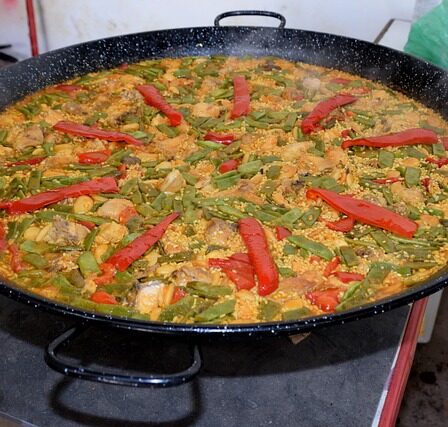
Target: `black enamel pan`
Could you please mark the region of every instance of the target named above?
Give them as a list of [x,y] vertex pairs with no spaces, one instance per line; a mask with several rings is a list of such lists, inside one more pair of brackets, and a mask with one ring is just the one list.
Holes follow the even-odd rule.
[[[448,120],[448,73],[428,63],[391,49],[366,42],[334,35],[284,28],[285,20],[281,15],[269,12],[246,11],[221,14],[215,21],[215,27],[188,28],[141,33],[121,36],[75,45],[38,56],[11,66],[0,71],[0,110],[24,96],[49,85],[58,83],[75,76],[149,58],[216,55],[231,55],[274,56],[342,70],[382,83],[411,97],[440,113],[444,118]],[[86,312],[28,293],[8,280],[0,280],[0,292],[12,298],[52,312],[68,315],[83,322],[91,322],[142,331],[197,339],[201,336],[216,338],[220,336],[262,336],[303,332],[319,327],[338,324],[377,314],[408,303],[440,290],[448,284],[448,270],[445,268],[427,280],[397,295],[347,311],[288,322],[235,325],[206,325],[170,324],[132,320]],[[139,386],[160,386],[175,385],[188,381],[199,372],[201,361],[197,346],[192,350],[192,365],[186,371],[171,375],[152,375],[140,377],[93,371],[79,366],[72,366],[55,354],[59,346],[66,344],[80,329],[73,328],[51,343],[47,349],[46,360],[56,370],[72,376],[110,383]],[[219,21],[224,17],[239,14],[258,14],[276,17],[281,21],[279,28],[254,27],[219,27]]]

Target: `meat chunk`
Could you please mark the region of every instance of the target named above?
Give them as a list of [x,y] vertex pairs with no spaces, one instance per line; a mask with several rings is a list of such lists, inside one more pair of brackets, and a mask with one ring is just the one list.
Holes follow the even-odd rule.
[[41,129],[38,125],[33,125],[18,136],[15,142],[15,147],[19,150],[23,150],[29,147],[41,146],[44,140],[44,136]]
[[101,216],[110,218],[116,221],[119,221],[120,214],[126,209],[134,206],[132,202],[126,199],[120,199],[111,199],[107,201],[98,209],[97,213]]
[[228,222],[221,219],[214,218],[210,220],[205,232],[205,238],[208,243],[212,245],[219,245],[223,246],[227,243],[230,236],[236,231],[234,227]]
[[79,245],[82,243],[89,232],[88,228],[78,223],[72,222],[60,217],[56,217],[44,236],[42,240],[52,244],[63,245]]

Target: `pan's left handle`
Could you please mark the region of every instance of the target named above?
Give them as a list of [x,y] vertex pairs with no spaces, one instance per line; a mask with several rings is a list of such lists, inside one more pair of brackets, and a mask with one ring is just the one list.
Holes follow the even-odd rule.
[[220,25],[220,21],[225,18],[235,16],[263,16],[275,18],[280,21],[278,28],[284,28],[286,24],[286,18],[279,13],[270,11],[256,10],[237,10],[235,11],[230,11],[222,13],[217,16],[214,21],[214,26],[219,27]]
[[194,344],[191,348],[191,364],[186,370],[171,374],[151,374],[143,376],[116,373],[103,370],[92,370],[77,364],[70,363],[63,359],[58,354],[58,350],[63,347],[67,346],[73,339],[87,329],[86,325],[72,327],[50,343],[46,348],[45,359],[46,363],[53,369],[65,375],[87,380],[104,383],[137,387],[167,387],[179,385],[189,382],[198,374],[202,366],[202,360],[198,345]]

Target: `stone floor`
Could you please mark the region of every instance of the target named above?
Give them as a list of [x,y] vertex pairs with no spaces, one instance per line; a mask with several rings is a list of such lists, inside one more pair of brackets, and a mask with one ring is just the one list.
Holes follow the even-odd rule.
[[419,344],[416,353],[410,376],[403,400],[397,424],[400,427],[440,427],[448,425],[448,291],[445,291],[442,297],[437,319],[431,341],[427,344]]

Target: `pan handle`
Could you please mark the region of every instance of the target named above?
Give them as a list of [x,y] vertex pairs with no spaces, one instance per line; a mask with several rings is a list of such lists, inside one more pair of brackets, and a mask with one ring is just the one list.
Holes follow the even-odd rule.
[[144,376],[121,374],[103,370],[99,371],[92,370],[84,367],[79,364],[71,364],[59,357],[57,353],[60,348],[65,347],[76,337],[87,329],[87,325],[81,325],[70,328],[54,340],[47,346],[45,354],[45,360],[48,366],[57,371],[65,375],[87,380],[104,383],[127,386],[140,387],[152,387],[154,388],[176,386],[191,381],[199,372],[202,366],[202,360],[198,345],[194,344],[191,348],[191,364],[186,370],[172,374],[152,374]]
[[256,10],[238,10],[234,11],[230,11],[222,13],[217,16],[214,21],[214,26],[219,28],[221,20],[227,17],[236,16],[264,16],[276,18],[281,21],[278,28],[284,28],[286,24],[286,18],[279,13],[270,11]]

